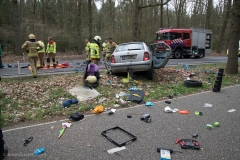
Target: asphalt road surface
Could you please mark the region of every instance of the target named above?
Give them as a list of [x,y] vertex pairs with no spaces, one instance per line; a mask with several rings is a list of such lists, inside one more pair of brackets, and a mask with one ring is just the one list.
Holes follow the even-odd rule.
[[[41,124],[36,124],[29,126],[22,124],[21,128],[3,128],[4,139],[9,149],[9,154],[6,160],[40,159],[55,160],[61,160],[65,159],[74,160],[154,160],[161,159],[156,147],[168,148],[182,151],[183,153],[174,152],[171,156],[172,160],[218,160],[222,159],[231,160],[240,160],[240,123],[239,105],[240,103],[239,95],[240,91],[240,85],[226,88],[222,88],[220,92],[214,92],[210,91],[182,97],[174,97],[170,100],[172,104],[166,104],[164,101],[154,102],[154,106],[148,107],[143,104],[131,108],[121,109],[117,109],[114,115],[108,115],[107,112],[96,115],[85,116],[84,121],[73,122],[72,126],[66,129],[62,137],[58,139],[58,132],[61,128],[62,121],[57,121]],[[120,127],[137,137],[136,141],[129,143],[125,145],[126,149],[110,155],[107,150],[118,147],[102,136],[101,132],[116,126]],[[181,149],[180,145],[174,143],[178,139],[193,139],[198,141],[201,149]],[[107,134],[119,143],[127,141],[130,137],[122,132],[113,130]],[[163,112],[166,106],[183,110],[188,110],[190,114],[169,113]],[[152,120],[149,124],[139,119],[141,115],[149,113]],[[46,150],[42,155],[38,156],[33,155],[33,151],[42,146]],[[220,126],[209,129],[205,128],[207,124],[214,124],[214,122],[219,122]],[[33,140],[27,146],[23,146],[24,142],[23,140],[32,136]],[[203,107],[205,103],[213,104],[213,107]],[[195,111],[199,111],[203,113],[202,115],[194,115]],[[236,112],[227,112],[233,108]],[[192,137],[193,134],[198,134],[197,138]],[[130,113],[133,118],[126,118]]]
[[[170,59],[167,65],[176,65],[189,64],[187,65],[194,64],[201,64],[212,63],[223,62],[227,62],[227,57],[212,57],[208,56],[206,57],[197,59],[193,58],[185,59]],[[56,74],[67,73],[78,72],[82,72],[86,66],[83,62],[85,61],[83,60],[77,60],[73,61],[63,61],[69,63],[71,67],[68,68],[56,69],[39,70],[38,73],[38,75],[47,74]],[[18,70],[17,65],[17,63],[13,64],[10,64],[14,67],[7,67],[7,65],[4,69],[0,69],[0,76],[4,77],[15,76],[15,77],[20,75],[21,76],[27,76],[31,75],[31,74],[28,68],[24,68],[30,63],[20,63],[19,66],[21,67],[23,67]],[[103,63],[100,63],[100,67],[103,67]],[[240,58],[238,58],[239,60],[240,62]],[[58,62],[61,63],[63,62]]]

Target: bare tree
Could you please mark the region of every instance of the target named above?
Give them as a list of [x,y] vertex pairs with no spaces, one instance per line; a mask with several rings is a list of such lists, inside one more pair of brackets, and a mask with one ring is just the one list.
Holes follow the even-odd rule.
[[229,74],[238,74],[238,54],[240,29],[240,11],[239,13],[240,7],[240,1],[238,0],[234,0],[233,3],[232,13],[231,22],[231,29],[229,43],[229,52],[227,64],[226,68],[226,72]]
[[205,28],[210,28],[210,24],[211,20],[212,10],[213,0],[208,0],[207,8],[206,15]]
[[162,5],[166,5],[170,0],[166,0],[166,2],[162,3],[152,4],[141,6],[139,4],[139,0],[137,0],[133,1],[135,2],[134,11],[134,16],[133,31],[133,35],[132,39],[133,41],[137,41],[138,39],[138,34],[137,36],[138,32],[138,27],[139,15],[139,11],[144,8],[154,7]]
[[224,19],[223,19],[221,31],[218,39],[217,52],[217,53],[221,54],[222,48],[222,46],[224,43],[225,38],[224,37],[227,25],[228,19],[231,9],[231,0],[228,0],[227,5],[227,7],[225,9]]
[[81,20],[82,22],[81,14],[82,2],[83,1],[79,0],[77,2],[78,11],[77,9],[78,14],[77,19],[77,25],[78,39],[78,54],[82,54],[82,52],[81,52],[83,48],[82,41],[82,34],[81,36],[82,29]]
[[179,28],[180,26],[181,17],[183,10],[185,3],[186,5],[186,0],[174,0],[173,3],[174,8],[175,12],[175,14],[176,18],[175,16],[176,22],[176,28]]
[[88,25],[89,29],[88,27],[89,31],[89,39],[92,40],[93,39],[92,32],[92,20],[93,22],[92,15],[92,0],[88,0],[88,8],[89,20]]
[[14,38],[15,44],[15,51],[17,55],[22,55],[21,44],[22,46],[21,41],[21,34],[20,19],[18,4],[18,0],[12,0],[12,8],[13,22],[14,34],[15,34]]

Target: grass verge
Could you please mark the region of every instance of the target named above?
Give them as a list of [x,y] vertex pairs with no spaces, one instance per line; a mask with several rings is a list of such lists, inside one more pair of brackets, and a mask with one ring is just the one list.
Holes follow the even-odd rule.
[[[126,78],[126,75],[113,75],[108,77],[104,72],[100,72],[103,76],[100,80],[100,86],[96,89],[100,94],[98,97],[81,102],[68,108],[63,108],[61,102],[66,99],[76,98],[69,93],[68,90],[82,84],[83,73],[79,73],[58,75],[54,75],[40,76],[36,79],[32,79],[31,77],[25,77],[20,79],[8,78],[1,79],[0,88],[0,109],[1,113],[0,122],[1,127],[12,123],[30,121],[34,121],[49,118],[53,118],[57,116],[65,116],[66,118],[72,113],[78,111],[87,114],[98,105],[99,99],[104,98],[106,99],[101,103],[107,111],[112,108],[119,108],[130,107],[136,105],[135,103],[127,101],[123,106],[116,97],[116,94],[129,94],[129,88],[135,86],[138,88],[143,89],[145,93],[144,102],[150,101],[153,102],[163,99],[167,99],[170,94],[175,97],[189,94],[208,90],[212,90],[219,68],[225,69],[225,63],[219,63],[217,64],[209,64],[193,66],[189,66],[190,68],[189,72],[194,73],[194,76],[189,77],[193,80],[197,80],[202,82],[203,86],[199,88],[184,87],[184,80],[187,78],[186,73],[180,72],[184,70],[181,66],[169,67],[162,69],[155,70],[154,80],[149,81],[144,74],[135,74],[135,79],[141,82],[141,84],[136,82],[124,83],[122,82],[122,78]],[[229,75],[225,74],[222,81],[222,87],[239,84],[240,82],[240,74],[236,75]],[[109,77],[114,84],[112,85],[108,83]],[[123,95],[122,99],[126,101],[127,97]]]

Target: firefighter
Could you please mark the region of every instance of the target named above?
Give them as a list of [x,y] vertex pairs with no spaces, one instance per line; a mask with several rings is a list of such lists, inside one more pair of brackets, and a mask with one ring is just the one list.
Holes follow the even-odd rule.
[[108,42],[106,48],[107,46],[106,55],[106,61],[110,62],[110,59],[113,52],[117,46],[117,44],[116,43],[112,41],[112,38],[108,38]]
[[56,50],[56,44],[50,36],[48,39],[47,50],[46,48],[47,58],[47,66],[49,69],[50,65],[50,58],[52,58],[52,60],[54,68],[56,68],[57,64],[55,60]]
[[44,42],[40,39],[39,38],[38,43],[44,48],[41,50],[40,51],[38,46],[37,50],[38,48],[38,54],[39,58],[37,64],[37,68],[43,68],[44,64],[43,59],[45,52],[45,47]]
[[100,47],[101,37],[99,36],[95,36],[93,40],[93,43],[90,44],[90,50],[91,58],[91,62],[97,65],[98,65],[98,62],[100,58]]
[[43,49],[43,45],[42,47],[35,39],[35,35],[31,34],[28,37],[29,40],[25,42],[22,46],[23,52],[26,52],[27,53],[31,68],[33,78],[36,78],[37,76],[37,69],[38,53],[38,49]]
[[90,56],[91,58],[90,51],[90,44],[91,44],[88,40],[88,39],[85,40],[86,44],[85,48],[86,54],[86,62],[88,65],[91,61],[91,59]]
[[105,58],[107,47],[108,40],[106,39],[102,45],[103,50],[102,48],[103,51],[102,54],[102,59],[104,62]]

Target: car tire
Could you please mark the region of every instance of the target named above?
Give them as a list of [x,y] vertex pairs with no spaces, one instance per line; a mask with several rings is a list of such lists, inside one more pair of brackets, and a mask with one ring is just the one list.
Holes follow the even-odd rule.
[[150,70],[147,71],[147,77],[150,81],[151,80],[153,79],[154,71],[153,65],[152,64]]
[[179,49],[177,49],[174,53],[174,58],[177,59],[181,59],[182,57],[182,51]]
[[202,87],[202,82],[195,80],[185,80],[184,83],[185,86],[188,87]]

